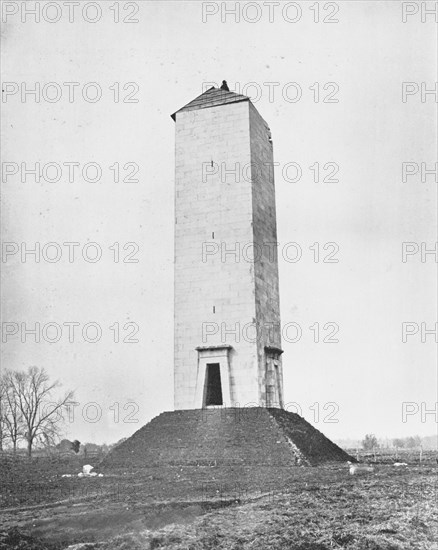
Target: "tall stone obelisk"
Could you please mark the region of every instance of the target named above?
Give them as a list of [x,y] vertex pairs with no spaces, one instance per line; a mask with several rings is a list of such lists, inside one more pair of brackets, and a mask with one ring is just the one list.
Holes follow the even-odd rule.
[[225,83],[221,88],[211,88],[171,116],[176,122],[175,217],[175,348],[174,355],[175,409],[195,409],[212,406],[242,407],[246,406],[283,407],[283,375],[282,371],[280,325],[275,195],[273,168],[273,147],[269,128],[248,97],[229,91]]

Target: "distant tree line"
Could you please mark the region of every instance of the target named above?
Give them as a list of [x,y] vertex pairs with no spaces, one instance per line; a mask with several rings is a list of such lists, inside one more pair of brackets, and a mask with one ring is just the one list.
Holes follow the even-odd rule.
[[[415,449],[421,447],[422,441],[420,436],[416,435],[403,438],[395,438],[391,441],[394,448],[403,449]],[[363,449],[367,451],[371,451],[382,447],[377,438],[374,434],[366,434],[362,441],[362,445]]]
[[422,441],[421,437],[417,435],[418,436],[413,436],[402,438],[397,438],[393,439],[392,443],[395,448],[404,449],[412,449],[420,447],[422,443]]
[[100,444],[92,443],[88,442],[81,445],[81,453],[86,457],[92,458],[105,456],[113,449],[125,441],[128,438],[123,438],[112,444],[104,444],[106,443]]
[[26,444],[28,457],[32,456],[32,450],[36,443],[47,446],[54,445],[59,438],[62,428],[63,412],[73,401],[74,393],[70,390],[61,397],[55,395],[60,386],[58,381],[51,382],[49,377],[44,369],[36,367],[30,367],[25,371],[15,371],[7,370],[0,375],[0,452],[7,446],[16,452],[19,442],[24,441]]

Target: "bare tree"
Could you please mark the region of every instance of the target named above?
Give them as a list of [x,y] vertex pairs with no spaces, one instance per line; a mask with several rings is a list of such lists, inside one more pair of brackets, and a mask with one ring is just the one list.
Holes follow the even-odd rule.
[[377,448],[378,446],[378,442],[376,436],[373,434],[366,434],[364,439],[362,442],[362,446],[364,450],[373,450]]
[[4,438],[11,442],[14,453],[16,453],[18,441],[23,437],[23,431],[22,414],[20,409],[18,397],[14,389],[13,380],[14,373],[10,371],[6,371],[3,375],[0,382],[1,390],[1,411],[4,433]]
[[4,419],[5,411],[5,384],[4,375],[0,374],[0,452],[3,451],[3,444],[6,438],[6,434],[5,417]]
[[43,368],[31,367],[25,372],[14,372],[11,376],[11,385],[20,410],[22,423],[24,428],[24,437],[27,442],[27,448],[28,456],[31,456],[34,443],[41,440],[54,442],[61,432],[63,418],[62,413],[72,401],[74,395],[72,391],[67,392],[62,398],[53,398],[52,393],[61,386],[58,381],[50,382],[48,375]]

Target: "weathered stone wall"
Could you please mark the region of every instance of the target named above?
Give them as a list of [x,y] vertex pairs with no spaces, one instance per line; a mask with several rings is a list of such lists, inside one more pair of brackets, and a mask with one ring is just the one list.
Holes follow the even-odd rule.
[[272,149],[266,124],[249,101],[233,103],[176,113],[175,266],[175,409],[200,408],[197,347],[225,345],[233,346],[229,353],[230,397],[224,404],[228,406],[266,405],[265,350],[266,345],[280,347],[279,330],[267,330],[265,326],[279,325],[278,264],[271,254],[274,247],[265,244],[276,242],[275,193],[273,180]]
[[[281,348],[281,337],[278,272],[277,241],[275,191],[273,157],[273,147],[269,127],[252,104],[249,104],[252,176],[253,227],[255,248],[255,292],[256,314],[258,333],[257,339],[258,365],[258,377],[260,393],[260,405],[266,405],[266,367],[265,346]],[[283,379],[281,358],[278,358],[280,385],[283,386]]]

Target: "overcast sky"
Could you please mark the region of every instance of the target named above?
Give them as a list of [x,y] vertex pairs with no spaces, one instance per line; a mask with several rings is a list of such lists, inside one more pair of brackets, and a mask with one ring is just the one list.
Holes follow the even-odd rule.
[[[54,7],[42,14],[39,24],[13,13],[3,26],[3,81],[10,82],[7,102],[2,104],[3,161],[31,166],[35,163],[97,163],[103,168],[100,182],[85,181],[79,172],[70,183],[66,166],[58,183],[11,174],[3,184],[3,242],[16,243],[19,251],[3,258],[3,323],[41,324],[41,343],[29,335],[21,342],[22,329],[3,343],[2,368],[22,369],[32,365],[43,367],[66,388],[76,390],[75,420],[67,425],[67,435],[82,441],[113,442],[130,434],[159,413],[173,408],[173,289],[174,123],[169,115],[203,92],[203,84],[227,80],[231,91],[246,91],[271,129],[274,146],[279,249],[291,242],[299,243],[303,256],[295,264],[279,257],[281,323],[299,323],[303,333],[297,343],[283,342],[285,401],[300,404],[302,415],[331,438],[360,437],[369,432],[388,437],[436,433],[434,415],[421,418],[421,408],[433,409],[437,400],[436,345],[432,334],[421,339],[421,322],[430,330],[437,320],[434,257],[429,254],[421,260],[421,243],[432,249],[436,240],[436,183],[432,174],[421,181],[421,173],[402,179],[402,162],[425,163],[430,169],[436,161],[436,104],[431,93],[421,99],[421,82],[430,90],[436,81],[436,29],[432,16],[410,15],[402,22],[402,2],[390,1],[319,3],[319,24],[313,2],[295,3],[284,16],[260,3],[259,22],[255,8],[240,2],[241,22],[225,16],[220,4],[204,3],[211,14],[203,19],[202,2],[144,1],[119,4],[120,18],[139,19],[139,23],[114,23],[113,2],[101,2],[102,16],[94,24],[84,20],[80,8],[70,24],[65,7],[59,22],[47,22],[57,16]],[[24,263],[19,259],[23,247],[34,248],[35,243],[59,243],[63,256],[54,264],[45,259],[60,252],[46,247],[38,264],[30,254]],[[57,82],[62,92],[58,102],[46,101],[60,92],[56,86],[46,87],[38,104],[31,94],[20,100],[20,87],[32,88],[37,83]],[[65,325],[58,343],[47,342],[55,333],[42,331],[45,324],[79,322],[72,343]],[[315,343],[310,326],[320,322],[321,339],[329,333],[322,327],[329,322],[338,325],[337,343]],[[323,167],[328,161],[338,165],[337,182],[315,182],[309,166],[320,163],[321,178],[329,174]],[[89,322],[101,325],[102,337],[96,344],[84,341],[81,330]],[[100,244],[102,259],[95,263],[83,260],[82,251],[88,241]],[[98,82],[103,96],[94,103],[82,99],[84,84]],[[114,342],[116,326],[119,322],[121,341],[138,326],[137,343]],[[328,252],[322,248],[328,242],[337,244],[336,263],[321,262]],[[418,243],[419,252],[402,261],[402,242]],[[113,182],[117,161],[122,180],[137,163],[140,172],[127,181]],[[402,82],[417,82],[419,92],[402,99]],[[418,412],[402,420],[402,402],[418,403]],[[402,323],[417,323],[419,332],[402,340]],[[302,179],[292,183],[293,172],[283,168],[293,161],[302,167]],[[70,263],[65,242],[80,242]],[[118,242],[121,258],[139,259],[137,263],[114,262]],[[78,82],[72,103],[64,82]],[[321,261],[314,262],[313,242],[321,247]],[[97,407],[102,410],[100,421],[92,422]],[[323,102],[331,91],[338,102]],[[330,412],[337,423],[322,422]],[[293,102],[298,84],[302,98]],[[119,423],[115,421],[116,402],[120,409]],[[84,250],[92,258],[96,249],[89,247]],[[96,87],[84,89],[93,98]],[[322,23],[323,17],[340,22]],[[123,410],[130,401],[138,406]],[[85,16],[95,18],[92,7]],[[90,324],[88,338],[95,336]],[[91,166],[88,179],[95,177]]]

